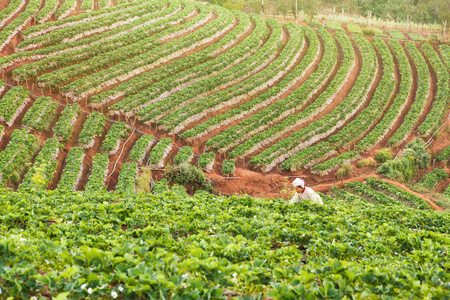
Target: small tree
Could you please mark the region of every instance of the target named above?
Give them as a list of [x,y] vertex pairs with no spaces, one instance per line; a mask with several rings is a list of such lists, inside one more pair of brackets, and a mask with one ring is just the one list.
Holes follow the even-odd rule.
[[312,1],[306,0],[302,0],[302,9],[306,14],[309,20],[311,20],[317,15],[319,11],[322,6],[322,1],[320,0]]

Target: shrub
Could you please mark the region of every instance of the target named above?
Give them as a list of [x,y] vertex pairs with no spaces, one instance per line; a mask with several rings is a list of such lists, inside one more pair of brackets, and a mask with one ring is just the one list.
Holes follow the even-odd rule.
[[377,171],[377,173],[381,174],[387,178],[401,182],[408,182],[412,177],[415,173],[416,168],[414,159],[411,155],[406,157],[403,157],[399,159],[389,160],[383,163]]
[[391,154],[389,149],[385,148],[377,152],[375,156],[375,161],[378,163],[384,163],[387,161],[392,159],[392,154]]
[[357,166],[358,168],[371,167],[375,166],[376,164],[376,162],[374,158],[368,158],[366,159],[360,159],[362,160],[358,161]]
[[192,193],[197,190],[201,189],[213,192],[213,189],[209,180],[200,168],[194,166],[186,163],[183,163],[178,166],[168,166],[165,170],[165,175],[169,183],[182,185],[185,186],[188,192]]
[[340,179],[344,178],[348,176],[352,173],[353,169],[353,167],[351,164],[347,164],[343,166],[336,172],[335,178]]
[[362,31],[363,34],[367,36],[375,36],[376,33],[374,29],[372,28],[363,28]]
[[421,139],[419,138],[407,144],[405,152],[403,153],[403,157],[411,156],[414,157],[415,163],[420,169],[425,169],[429,168],[431,160],[431,156],[425,152],[425,146],[426,148],[425,142]]
[[150,168],[142,168],[141,171],[142,171],[140,175],[137,177],[136,182],[136,191],[139,192],[147,192],[147,193],[151,192],[150,183],[151,185],[152,172]]

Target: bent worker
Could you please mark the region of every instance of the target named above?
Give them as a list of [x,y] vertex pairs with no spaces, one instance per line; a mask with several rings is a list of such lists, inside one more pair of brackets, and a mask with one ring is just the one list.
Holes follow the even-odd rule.
[[308,199],[317,204],[323,205],[323,203],[320,196],[312,189],[308,187],[305,187],[305,184],[303,180],[299,178],[296,178],[293,182],[293,184],[296,190],[296,193],[289,203],[289,204],[293,204],[299,201],[303,201]]

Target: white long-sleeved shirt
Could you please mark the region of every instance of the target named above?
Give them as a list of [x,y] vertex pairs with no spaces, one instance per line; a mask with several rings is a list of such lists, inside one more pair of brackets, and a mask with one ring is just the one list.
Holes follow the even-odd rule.
[[313,201],[314,203],[318,204],[323,205],[321,198],[315,191],[308,187],[305,187],[305,189],[303,193],[296,193],[292,199],[290,200],[289,204],[293,204],[299,201],[303,201],[309,199]]

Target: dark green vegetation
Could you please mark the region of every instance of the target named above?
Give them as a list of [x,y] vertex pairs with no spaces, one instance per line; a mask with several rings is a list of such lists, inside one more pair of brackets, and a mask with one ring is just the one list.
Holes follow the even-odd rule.
[[[348,13],[357,13],[366,16],[370,10],[373,16],[383,19],[387,19],[387,12],[390,17],[398,21],[406,21],[408,15],[412,16],[414,22],[423,23],[439,23],[450,19],[450,4],[447,0],[427,1],[410,1],[406,0],[388,1],[362,0],[346,0],[342,1],[328,0],[318,0],[314,1],[302,0],[297,0],[298,9],[304,11],[309,14],[313,15],[322,10],[331,9],[335,8],[339,12],[343,9]],[[258,13],[262,11],[262,0],[207,0],[208,2],[221,5],[229,9],[235,9]],[[285,14],[295,15],[296,0],[266,0],[264,3],[264,13],[287,15]]]
[[307,202],[291,205],[280,199],[258,199],[247,197],[220,197],[201,192],[189,198],[181,187],[168,190],[162,181],[157,195],[141,194],[125,196],[119,193],[102,193],[60,192],[52,191],[33,193],[0,191],[0,228],[2,235],[0,242],[0,287],[3,293],[20,299],[59,295],[59,299],[104,298],[135,299],[139,297],[158,299],[226,299],[224,291],[250,295],[239,299],[261,299],[265,294],[276,299],[328,299],[393,298],[449,299],[450,289],[449,233],[450,215],[429,210],[420,210],[393,204],[389,206],[375,205],[346,190],[332,190],[333,198],[323,195],[325,206],[318,206]]

